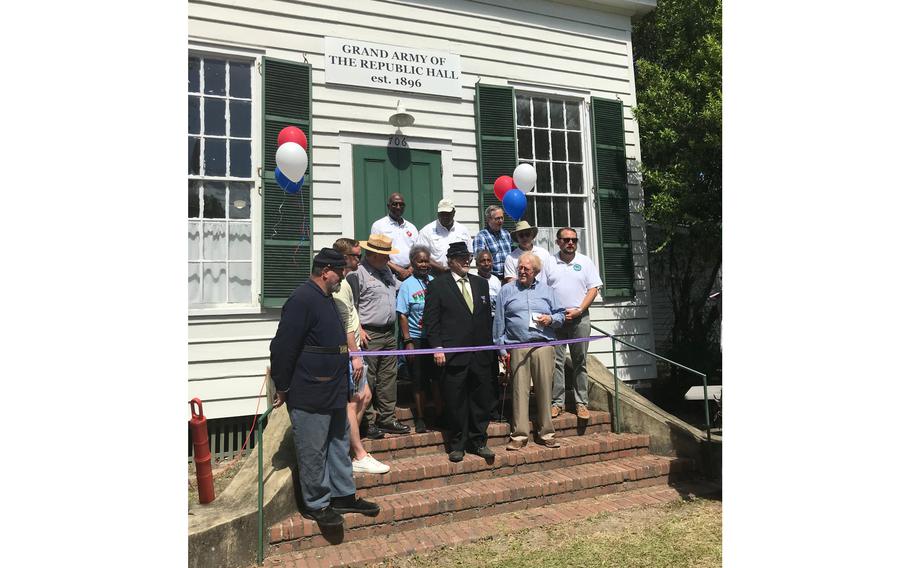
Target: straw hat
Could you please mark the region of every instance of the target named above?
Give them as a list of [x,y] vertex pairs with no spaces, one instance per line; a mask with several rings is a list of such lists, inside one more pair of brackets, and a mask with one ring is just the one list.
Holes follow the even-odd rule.
[[522,220],[515,224],[515,227],[512,232],[512,236],[521,231],[532,231],[532,238],[536,238],[538,231],[537,227],[530,225],[526,220]]
[[360,241],[360,245],[363,250],[385,255],[398,254],[399,250],[392,247],[392,242],[391,238],[385,235],[378,234],[371,234],[367,241]]

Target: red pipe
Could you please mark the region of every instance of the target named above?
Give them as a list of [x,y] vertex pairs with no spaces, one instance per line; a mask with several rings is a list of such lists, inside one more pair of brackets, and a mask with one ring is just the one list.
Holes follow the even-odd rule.
[[[202,411],[202,402],[198,397],[189,401],[192,416],[189,422],[194,448],[194,459],[196,470],[199,501],[202,505],[209,503],[215,499],[207,423]],[[195,408],[198,407],[198,413]]]

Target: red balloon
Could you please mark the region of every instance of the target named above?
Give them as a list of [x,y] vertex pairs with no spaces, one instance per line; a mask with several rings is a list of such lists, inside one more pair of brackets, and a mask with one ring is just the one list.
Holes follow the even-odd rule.
[[516,187],[513,178],[509,176],[503,175],[496,179],[494,183],[494,193],[499,200],[502,201],[504,195],[510,190]]
[[303,149],[307,150],[307,139],[305,133],[297,127],[293,126],[287,126],[281,130],[278,136],[278,146],[280,146],[286,142],[293,142],[299,144]]

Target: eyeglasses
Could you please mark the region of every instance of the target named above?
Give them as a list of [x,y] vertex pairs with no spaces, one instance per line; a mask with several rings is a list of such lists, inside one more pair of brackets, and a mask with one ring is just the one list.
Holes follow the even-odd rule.
[[387,205],[392,208],[405,208],[405,203],[395,202],[391,203]]
[[462,263],[468,264],[473,260],[473,256],[472,255],[468,255],[466,256],[460,256],[452,257],[452,259]]
[[495,221],[504,221],[504,216],[500,216],[496,217],[492,217],[491,219]]
[[579,239],[577,237],[575,238],[561,238],[559,239],[565,242],[577,243]]

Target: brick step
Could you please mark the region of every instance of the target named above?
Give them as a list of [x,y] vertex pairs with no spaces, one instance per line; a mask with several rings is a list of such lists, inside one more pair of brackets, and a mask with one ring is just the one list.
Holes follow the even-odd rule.
[[502,513],[448,524],[443,531],[436,527],[417,528],[408,531],[347,542],[334,546],[292,552],[266,557],[264,566],[285,568],[316,567],[358,567],[394,558],[426,553],[446,547],[450,547],[540,527],[581,521],[603,513],[611,513],[635,508],[655,506],[676,502],[695,496],[716,496],[719,492],[719,485],[703,481],[675,483],[671,486],[656,486],[531,508],[522,511]]
[[581,464],[648,454],[649,435],[600,433],[580,437],[576,436],[560,439],[561,447],[550,449],[538,444],[530,443],[520,451],[508,451],[502,445],[491,448],[496,455],[491,465],[476,455],[466,454],[464,461],[457,463],[450,462],[446,453],[403,458],[387,461],[392,470],[385,474],[356,473],[354,477],[358,495],[367,498],[408,491],[444,487],[481,479],[490,479],[513,474],[547,470]]
[[[415,403],[409,398],[404,398],[399,394],[398,403],[394,412],[395,418],[400,422],[413,428],[416,411]],[[497,396],[504,396],[506,400],[504,407],[500,402],[496,409],[498,411],[504,412],[507,418],[511,416],[511,394],[509,388],[506,393],[498,392]],[[435,406],[430,395],[424,403],[424,410],[427,416],[432,420],[435,415]],[[529,403],[531,409],[535,408],[535,401],[532,393]]]
[[315,522],[304,518],[298,513],[269,528],[269,554],[279,554],[406,531],[417,528],[478,518],[491,515],[645,487],[663,485],[686,476],[691,469],[692,463],[684,459],[646,455],[567,467],[562,469],[519,474],[506,477],[473,481],[452,486],[443,491],[434,488],[377,497],[373,500],[381,506],[380,514],[374,518],[354,514],[346,515],[344,529],[323,535]]
[[[445,446],[442,431],[432,430],[422,434],[388,435],[378,440],[362,439],[364,448],[380,461],[444,452]],[[610,412],[590,410],[591,419],[579,421],[574,414],[564,413],[552,421],[558,438],[566,438],[570,436],[607,432],[611,431]],[[487,430],[489,447],[508,444],[510,427],[508,422],[490,422]],[[531,433],[536,432],[536,424],[531,420]]]

